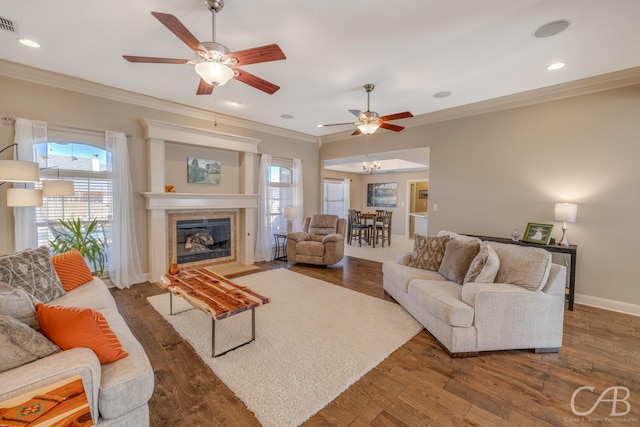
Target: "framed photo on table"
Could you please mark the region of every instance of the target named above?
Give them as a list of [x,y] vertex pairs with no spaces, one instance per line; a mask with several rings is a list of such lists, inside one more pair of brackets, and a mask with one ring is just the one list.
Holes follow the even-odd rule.
[[522,241],[525,242],[547,245],[549,244],[551,237],[553,226],[552,224],[528,223],[523,236]]

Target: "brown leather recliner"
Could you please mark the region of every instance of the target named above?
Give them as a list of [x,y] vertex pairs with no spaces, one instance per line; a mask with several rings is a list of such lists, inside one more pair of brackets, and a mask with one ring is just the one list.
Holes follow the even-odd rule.
[[335,215],[318,214],[306,218],[304,224],[302,232],[292,232],[287,235],[287,258],[289,262],[293,262],[320,265],[329,265],[337,263],[343,258],[345,241],[346,220]]

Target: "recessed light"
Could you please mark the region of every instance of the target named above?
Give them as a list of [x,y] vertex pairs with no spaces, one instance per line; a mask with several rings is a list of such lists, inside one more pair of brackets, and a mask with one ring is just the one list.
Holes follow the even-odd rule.
[[434,93],[433,96],[435,98],[445,98],[453,94],[451,93],[453,92],[446,91],[442,91],[440,92]]
[[538,38],[544,38],[553,36],[565,30],[569,26],[569,22],[566,20],[556,20],[558,21],[553,21],[543,25],[534,33],[534,36]]
[[233,100],[228,100],[227,102],[228,104],[233,106],[238,107],[242,105],[242,103],[241,101]]
[[556,62],[558,63],[554,63],[546,67],[546,69],[550,71],[557,70],[563,68],[566,64],[562,62]]
[[22,44],[29,47],[35,48],[39,48],[40,46],[38,43],[32,40],[24,38],[18,38],[17,41]]
[[282,114],[280,117],[284,119],[292,119],[294,116],[290,114]]

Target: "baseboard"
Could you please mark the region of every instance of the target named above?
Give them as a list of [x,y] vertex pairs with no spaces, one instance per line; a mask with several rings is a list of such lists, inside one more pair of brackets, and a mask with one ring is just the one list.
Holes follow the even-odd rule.
[[581,294],[575,294],[575,303],[599,308],[631,315],[640,316],[640,305],[633,304],[607,299],[587,295]]

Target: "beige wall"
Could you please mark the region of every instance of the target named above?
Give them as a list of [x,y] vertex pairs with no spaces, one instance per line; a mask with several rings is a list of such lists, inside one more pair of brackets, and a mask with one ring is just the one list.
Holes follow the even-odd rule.
[[[318,181],[319,171],[318,148],[316,143],[287,136],[223,124],[214,125],[213,115],[207,120],[84,94],[6,77],[0,76],[0,117],[19,117],[46,121],[53,123],[92,129],[121,131],[131,135],[128,139],[134,198],[136,233],[144,270],[147,271],[147,212],[144,207],[144,198],[138,193],[147,191],[146,146],[140,119],[147,118],[260,139],[259,152],[286,158],[300,158],[303,162],[304,196],[304,213],[309,214],[320,210]],[[238,155],[222,150],[201,149],[193,147],[186,151],[169,144],[167,151],[167,170],[176,169],[169,173],[177,191],[206,191],[197,184],[186,184],[186,156],[191,155],[223,161],[224,182],[212,192],[222,192],[237,193],[239,187],[237,170],[239,166]],[[6,184],[0,187],[0,255],[13,251],[13,211],[6,207]],[[0,149],[12,142],[14,132],[12,123],[2,122],[0,126]],[[3,160],[11,157],[11,149],[0,155]],[[228,173],[234,177],[233,181],[224,180]]]
[[[561,200],[579,203],[578,223],[568,225],[568,240],[578,246],[576,293],[579,301],[640,314],[640,282],[634,268],[640,251],[640,240],[637,230],[640,217],[640,170],[637,164],[640,157],[640,84],[551,102],[409,128],[400,133],[380,132],[371,136],[369,140],[370,153],[384,152],[391,145],[395,150],[424,146],[430,146],[429,207],[429,229],[432,234],[444,228],[469,233],[506,237],[516,228],[522,233],[528,221],[554,224],[554,237],[559,240],[561,224],[553,222],[553,204]],[[321,144],[321,160],[355,155],[359,149],[359,137]]]

